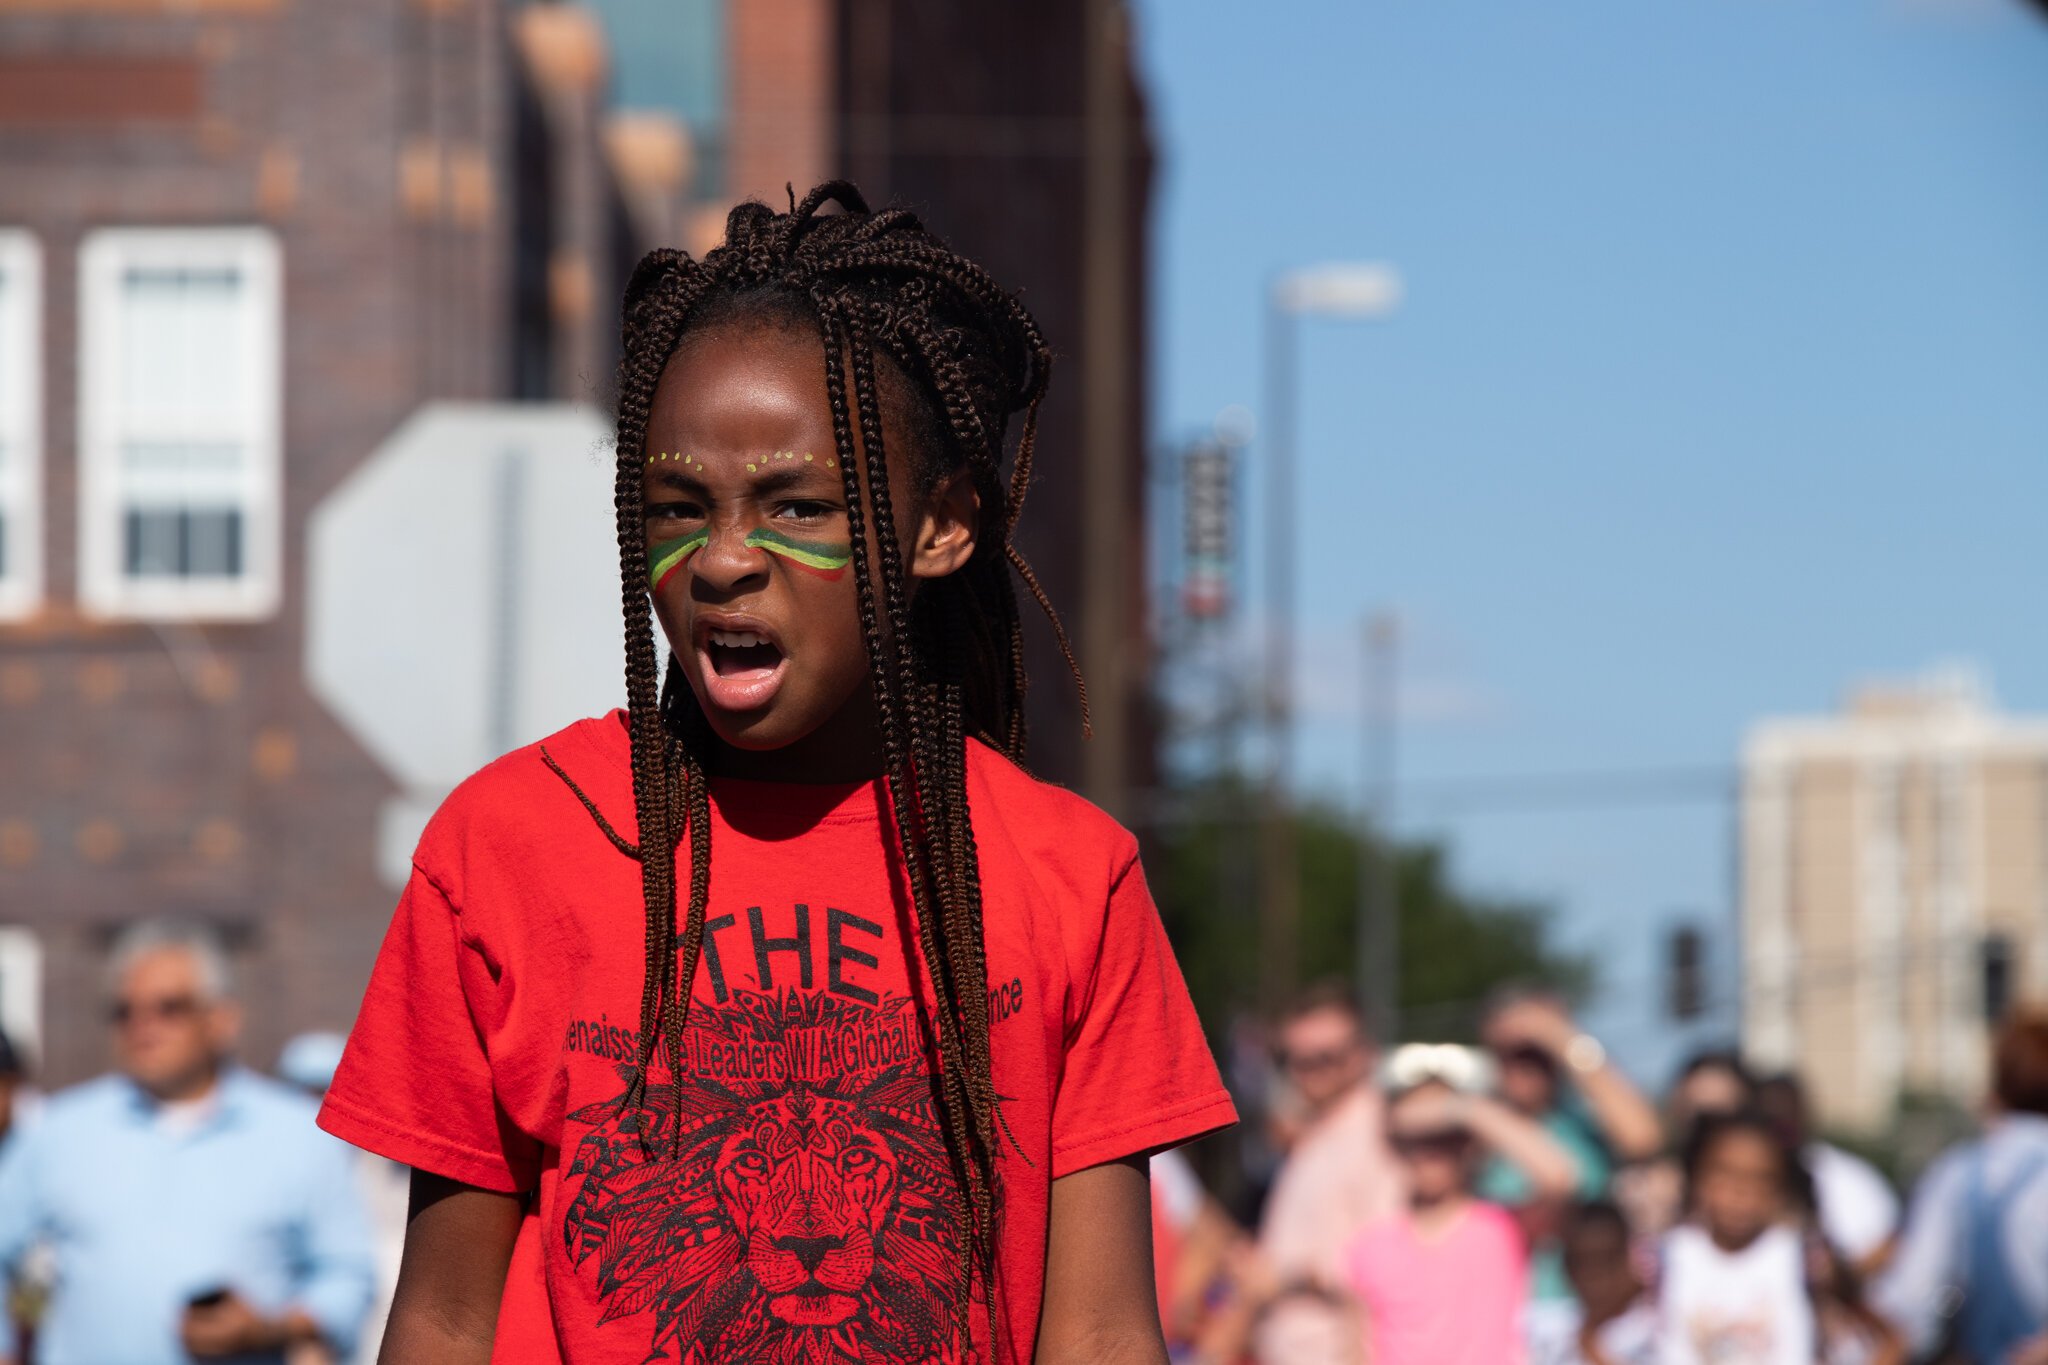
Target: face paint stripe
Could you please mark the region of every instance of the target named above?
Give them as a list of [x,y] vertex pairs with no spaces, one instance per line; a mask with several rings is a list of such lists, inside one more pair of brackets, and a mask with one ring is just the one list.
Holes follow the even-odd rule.
[[851,546],[843,543],[797,541],[766,528],[759,528],[749,533],[744,542],[748,547],[763,549],[810,568],[828,572],[844,569],[851,561]]
[[708,529],[701,529],[689,535],[658,542],[649,553],[649,577],[652,590],[659,591],[666,578],[692,554],[708,542]]

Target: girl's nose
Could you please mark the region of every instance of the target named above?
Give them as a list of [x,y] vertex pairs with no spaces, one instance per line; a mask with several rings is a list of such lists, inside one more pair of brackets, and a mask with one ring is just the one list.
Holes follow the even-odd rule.
[[711,525],[706,544],[696,554],[694,568],[696,578],[721,591],[730,591],[748,584],[749,580],[766,575],[768,567],[767,556],[764,551],[746,544],[750,526],[732,521]]

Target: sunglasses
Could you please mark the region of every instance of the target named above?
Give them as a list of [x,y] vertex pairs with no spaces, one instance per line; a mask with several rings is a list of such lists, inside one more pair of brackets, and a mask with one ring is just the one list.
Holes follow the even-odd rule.
[[117,1000],[109,1010],[110,1021],[117,1027],[125,1027],[139,1021],[172,1022],[194,1018],[202,1008],[200,1002],[192,996],[174,996],[150,1000]]
[[1471,1135],[1463,1129],[1440,1129],[1423,1132],[1397,1133],[1389,1134],[1389,1144],[1395,1153],[1404,1158],[1431,1156],[1443,1158],[1460,1158],[1468,1151],[1471,1143]]
[[1531,1044],[1514,1044],[1499,1052],[1499,1063],[1504,1066],[1519,1066],[1541,1071],[1553,1077],[1557,1071],[1556,1059],[1548,1052]]
[[1281,1063],[1287,1071],[1298,1074],[1310,1074],[1338,1069],[1352,1063],[1356,1056],[1356,1048],[1348,1046],[1312,1052],[1291,1052],[1282,1054]]

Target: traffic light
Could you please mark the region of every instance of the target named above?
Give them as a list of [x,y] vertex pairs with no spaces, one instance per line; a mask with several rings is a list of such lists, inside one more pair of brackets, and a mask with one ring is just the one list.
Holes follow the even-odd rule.
[[2004,934],[1990,934],[1983,939],[1980,946],[1980,962],[1983,1018],[1994,1027],[2003,1021],[2013,1004],[2014,954],[2012,941]]
[[1668,1006],[1673,1020],[1688,1021],[1701,1017],[1705,1013],[1707,1002],[1704,937],[1697,927],[1681,926],[1670,931],[1667,948]]

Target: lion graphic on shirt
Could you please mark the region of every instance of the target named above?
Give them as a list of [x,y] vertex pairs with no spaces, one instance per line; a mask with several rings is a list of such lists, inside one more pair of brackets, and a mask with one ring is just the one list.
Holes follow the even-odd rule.
[[649,1313],[654,1331],[649,1359],[746,1363],[955,1361],[968,1355],[959,1273],[963,1251],[928,1069],[921,1059],[894,1058],[877,1067],[789,1067],[770,1049],[796,1030],[825,1030],[840,1038],[874,1022],[875,1008],[830,996],[737,996],[727,1009],[693,1009],[689,1027],[728,1049],[742,1044],[769,1058],[753,1077],[711,1076],[684,1068],[679,1083],[649,1085],[645,1112],[621,1112],[617,1097],[572,1112],[569,1122],[586,1126],[566,1175],[578,1180],[561,1230],[571,1259],[580,1269],[593,1261],[603,1322]]
[[770,1298],[770,1311],[789,1324],[815,1327],[832,1326],[853,1317],[873,1266],[876,1248],[893,1207],[900,1160],[854,1101],[820,1096],[806,1086],[750,1106],[739,1129],[722,1145],[714,1170],[720,1204],[746,1248],[746,1266]]

